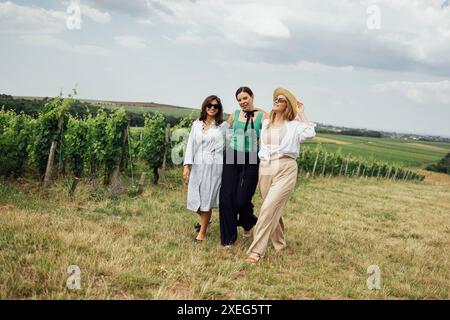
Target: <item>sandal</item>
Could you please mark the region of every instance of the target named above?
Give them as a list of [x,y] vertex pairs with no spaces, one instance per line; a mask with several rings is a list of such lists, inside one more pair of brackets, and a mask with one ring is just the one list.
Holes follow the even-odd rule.
[[[197,231],[195,232],[200,232],[201,227],[200,223],[196,223],[194,226],[194,229]],[[212,220],[210,220],[208,224],[208,225],[211,224]]]
[[248,256],[246,260],[244,261],[250,264],[254,264],[253,265],[257,264],[260,259],[261,258],[253,255],[249,255],[251,256]]

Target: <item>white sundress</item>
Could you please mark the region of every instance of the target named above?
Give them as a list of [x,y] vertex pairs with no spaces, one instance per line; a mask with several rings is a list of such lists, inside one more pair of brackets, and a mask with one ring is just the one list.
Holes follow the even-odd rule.
[[187,208],[195,212],[200,211],[209,211],[210,209],[219,207],[219,196],[222,176],[223,164],[223,152],[226,130],[230,126],[225,122],[218,126],[213,122],[207,132],[203,132],[204,121],[196,120],[193,124],[190,132],[185,154],[184,164],[192,164],[190,172],[187,196]]

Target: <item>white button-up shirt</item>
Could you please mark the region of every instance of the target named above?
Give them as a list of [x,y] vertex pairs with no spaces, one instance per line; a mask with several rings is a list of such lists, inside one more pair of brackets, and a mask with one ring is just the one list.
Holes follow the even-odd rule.
[[226,131],[229,127],[228,123],[225,121],[220,125],[218,126],[213,122],[207,132],[203,132],[203,121],[197,120],[193,123],[189,136],[184,159],[184,165],[189,164],[223,164],[223,150],[225,142],[225,135]]
[[[290,121],[285,121],[286,132],[280,143],[278,148],[275,149],[265,143],[262,138],[261,143],[260,150],[258,154],[259,158],[263,161],[271,161],[273,153],[277,153],[277,157],[286,156],[296,159],[298,157],[300,150],[300,144],[307,139],[312,138],[316,135],[315,130],[316,124],[314,123],[306,124],[298,120],[294,120]],[[262,124],[261,135],[263,137],[269,123],[269,119],[265,119]],[[271,128],[271,133],[276,135],[276,128]]]

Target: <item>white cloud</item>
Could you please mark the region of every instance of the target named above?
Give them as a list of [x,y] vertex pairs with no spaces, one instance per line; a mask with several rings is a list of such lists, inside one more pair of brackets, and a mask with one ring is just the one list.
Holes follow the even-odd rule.
[[63,12],[53,10],[49,10],[37,7],[31,7],[19,5],[9,1],[7,2],[0,2],[0,33],[11,33],[15,34],[20,33],[61,33],[66,27],[66,14]]
[[[5,2],[0,2],[0,33],[19,34],[54,34],[61,33],[67,30],[66,23],[69,16],[67,12],[49,9],[33,6],[18,5],[10,1]],[[107,12],[102,12],[94,8],[82,4],[80,5],[81,15],[81,21],[85,17],[97,23],[106,24],[111,21],[111,15]],[[69,5],[69,1],[65,4]]]
[[[236,54],[249,59],[271,63],[294,64],[300,61],[305,61],[333,66],[351,66],[382,70],[415,71],[446,75],[450,74],[450,8],[443,0],[358,0],[316,0],[279,0],[275,2],[271,0],[203,0],[199,1],[179,0],[166,1],[156,0],[138,0],[130,2],[119,0],[85,0],[93,6],[137,17],[137,23],[152,22],[152,27],[165,28],[164,24],[170,24],[170,27],[178,27],[178,35],[169,36],[178,44],[191,44],[220,38],[222,47],[228,48],[235,53],[238,49],[246,52]],[[368,7],[374,4],[380,8],[381,18],[381,30],[367,30]]]
[[73,45],[61,39],[55,37],[51,35],[23,35],[19,38],[23,41],[28,44],[39,46],[48,47],[79,54],[91,55],[102,56],[113,56],[114,54],[111,50],[101,47],[93,45]]
[[116,43],[124,47],[134,49],[144,49],[148,46],[146,40],[136,36],[128,35],[124,35],[120,36],[113,37],[116,42]]
[[[180,32],[179,36],[180,43],[188,43],[213,37],[221,37],[223,46],[233,47],[230,51],[243,50],[241,57],[248,57],[249,61],[263,61],[271,63],[294,64],[300,61],[306,61],[333,66],[351,66],[382,70],[415,71],[446,75],[450,74],[450,6],[442,6],[442,0],[416,0],[412,1],[400,0],[363,0],[359,1],[343,0],[328,1],[324,0],[311,1],[307,0],[280,0],[275,2],[268,0],[251,1],[229,0],[204,0],[195,2],[176,0],[165,3],[174,14],[158,18],[163,22],[179,26]],[[369,30],[366,23],[369,16],[366,9],[372,4],[376,4],[380,8],[381,18],[381,30]]]
[[372,90],[377,93],[394,92],[414,102],[419,103],[428,104],[435,103],[450,104],[450,80],[442,80],[444,81],[430,82],[418,82],[396,81],[373,85]]
[[137,19],[137,21],[139,24],[146,25],[150,25],[152,24],[152,20],[149,18],[139,18],[141,19]]
[[284,7],[256,3],[254,4],[243,4],[234,6],[228,15],[224,16],[223,23],[224,27],[223,31],[225,36],[237,44],[246,47],[267,47],[273,45],[278,40],[289,39],[291,35],[289,29],[283,20],[283,16],[285,12]]
[[[173,14],[166,1],[150,0],[135,0],[131,1],[117,0],[82,0],[89,3],[97,8],[101,8],[106,10],[128,15],[138,18],[138,22],[141,22],[147,20],[152,17],[157,16],[161,17],[165,16],[169,16]],[[172,1],[175,2],[179,2],[176,0]]]
[[80,7],[80,11],[82,16],[86,16],[93,21],[100,24],[107,24],[111,22],[111,15],[107,12],[101,12],[100,10],[81,4]]
[[302,61],[292,64],[275,64],[264,62],[236,61],[225,59],[215,59],[214,62],[222,66],[243,69],[254,72],[259,70],[259,71],[279,73],[282,72],[295,72],[302,71],[300,72],[321,73],[321,74],[328,73],[351,73],[355,71],[355,68],[351,66],[330,66],[315,62]]

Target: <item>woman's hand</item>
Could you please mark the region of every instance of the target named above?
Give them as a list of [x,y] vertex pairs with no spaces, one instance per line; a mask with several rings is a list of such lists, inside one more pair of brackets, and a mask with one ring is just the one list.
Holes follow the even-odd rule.
[[185,185],[188,185],[190,172],[189,167],[188,165],[185,165],[183,169],[183,178]]
[[300,121],[303,122],[308,125],[310,123],[307,117],[305,116],[304,111],[304,106],[302,102],[298,101],[297,102],[297,108],[298,106],[297,114],[295,119]]
[[304,113],[304,106],[302,102],[298,101],[297,102],[298,110],[298,114],[301,115],[305,114]]

